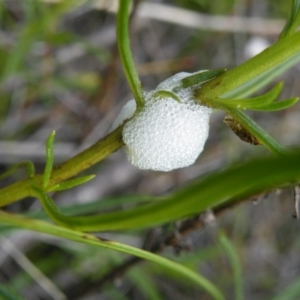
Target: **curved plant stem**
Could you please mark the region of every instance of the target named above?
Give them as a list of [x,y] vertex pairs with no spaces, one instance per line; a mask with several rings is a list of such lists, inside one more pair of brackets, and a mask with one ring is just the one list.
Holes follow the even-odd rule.
[[0,212],[0,221],[1,223],[10,225],[48,234],[86,244],[118,251],[136,256],[158,264],[178,274],[187,278],[192,282],[203,288],[205,290],[216,300],[225,300],[224,296],[221,293],[212,283],[202,276],[180,264],[172,261],[163,257],[132,246],[105,239],[88,234],[60,227],[41,221],[28,219],[26,218]]
[[129,29],[129,11],[130,5],[132,1],[130,0],[119,0],[119,9],[117,17],[117,35],[118,47],[123,67],[127,80],[132,92],[137,105],[137,109],[140,110],[144,106],[144,102],[141,85],[138,75],[135,68],[130,47],[129,32],[128,27]]
[[[124,145],[122,138],[122,125],[120,127],[87,149],[70,159],[54,168],[51,174],[46,190],[51,190],[51,188],[61,182],[74,176],[102,160]],[[0,207],[4,206],[28,196],[33,196],[31,186],[43,187],[43,175],[37,175],[32,178],[20,181],[0,190]]]
[[204,101],[208,101],[211,99],[215,99],[232,90],[238,87],[275,66],[287,60],[300,52],[300,32],[296,32],[296,33],[277,42],[256,56],[242,64],[231,70],[222,74],[216,78],[203,84],[203,85],[196,93],[197,98]]
[[294,153],[292,152],[287,155],[274,156],[262,159],[255,160],[236,166],[231,167],[226,170],[219,172],[215,172],[206,177],[199,179],[192,183],[174,192],[169,196],[147,204],[141,205],[131,209],[111,212],[97,215],[79,216],[67,216],[61,213],[50,198],[40,197],[46,211],[51,210],[50,217],[61,225],[77,230],[88,232],[108,231],[150,227],[161,224],[181,218],[197,214],[225,203],[230,203],[240,199],[244,199],[275,188],[294,185],[298,183],[300,179],[300,151]]

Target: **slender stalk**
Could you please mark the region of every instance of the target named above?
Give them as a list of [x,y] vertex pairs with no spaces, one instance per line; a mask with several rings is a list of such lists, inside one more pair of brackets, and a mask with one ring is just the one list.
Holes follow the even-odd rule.
[[140,110],[144,105],[144,99],[143,99],[141,83],[138,76],[133,60],[130,46],[129,33],[129,12],[130,8],[131,0],[119,0],[119,8],[117,18],[117,39],[119,52],[126,78],[130,87],[137,105],[137,109]]
[[243,288],[242,273],[241,266],[239,260],[238,254],[237,254],[235,249],[230,241],[222,231],[219,235],[219,243],[220,243],[230,262],[233,270],[233,276],[235,288],[235,300],[242,300],[244,299],[243,292]]
[[[51,174],[47,190],[51,190],[52,187],[61,182],[74,176],[102,160],[124,145],[122,138],[122,131],[123,127],[122,126],[117,129],[87,149],[70,159],[54,168]],[[37,175],[32,178],[26,179],[15,183],[0,190],[0,207],[4,206],[28,196],[33,196],[31,186],[36,186],[42,188],[43,184],[43,175]]]
[[136,256],[155,263],[179,275],[187,278],[192,282],[202,288],[212,296],[215,300],[225,300],[225,299],[221,292],[209,281],[204,277],[180,264],[163,257],[147,251],[124,244],[97,237],[93,235],[56,226],[42,221],[27,219],[26,218],[0,212],[0,223],[7,224],[16,227],[24,228],[38,232],[40,232],[86,244],[118,251]]

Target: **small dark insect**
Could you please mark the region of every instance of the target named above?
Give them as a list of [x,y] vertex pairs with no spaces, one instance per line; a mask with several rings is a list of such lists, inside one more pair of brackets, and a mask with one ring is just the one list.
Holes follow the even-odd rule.
[[231,117],[230,115],[226,115],[224,119],[224,123],[229,126],[234,133],[243,141],[249,143],[253,145],[259,145],[260,143],[256,138],[238,122]]

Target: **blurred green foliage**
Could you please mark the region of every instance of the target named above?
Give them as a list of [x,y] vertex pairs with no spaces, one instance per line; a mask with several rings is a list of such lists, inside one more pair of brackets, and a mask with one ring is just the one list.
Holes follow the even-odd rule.
[[[63,121],[64,138],[76,142],[83,140],[93,125],[109,113],[109,109],[99,108],[103,94],[108,85],[111,94],[111,105],[115,105],[114,99],[124,97],[124,81],[120,84],[119,68],[114,68],[114,46],[93,45],[88,38],[108,24],[113,24],[113,18],[105,13],[101,24],[94,16],[88,25],[79,18],[90,8],[90,1],[65,1],[55,4],[48,4],[37,0],[11,1],[0,1],[0,26],[1,30],[0,49],[0,124],[6,125],[0,131],[2,139],[32,139],[32,134],[37,133],[49,121],[56,125],[56,117],[62,115],[66,117]],[[29,248],[24,247],[23,252],[32,262],[72,299],[79,299],[95,291],[111,299],[169,299],[171,294],[190,299],[198,299],[204,295],[183,278],[159,266],[148,263],[143,263],[131,268],[119,285],[110,283],[100,290],[96,287],[105,275],[127,259],[124,254],[86,246],[71,242],[50,240],[34,240]],[[233,240],[232,245],[241,261],[247,294],[244,299],[260,299],[287,300],[297,299],[300,292],[299,273],[292,268],[287,268],[287,272],[294,270],[293,274],[280,273],[280,268],[285,268],[289,258],[297,262],[293,255],[299,252],[298,225],[289,219],[291,210],[286,208],[286,195],[283,203],[274,208],[272,198],[267,209],[260,205],[259,220],[266,220],[256,228],[248,206],[242,207],[219,222],[230,230],[229,237]],[[154,50],[147,43],[152,29],[142,37],[137,34],[136,56],[141,56],[141,61],[151,61],[154,51],[159,61],[161,52],[168,54],[177,44],[181,44],[172,54],[175,58],[192,57],[192,68],[234,66],[236,36],[191,30],[164,25],[157,30],[165,33]],[[227,275],[231,270],[227,255],[222,252],[215,240],[219,229],[208,227],[201,238],[197,235],[192,241],[201,243],[191,251],[178,256],[169,249],[165,251],[166,256],[198,272],[203,272],[226,294],[228,299],[233,299],[233,277]],[[111,197],[90,203],[69,205],[61,210],[65,213],[71,215],[120,210],[149,203],[154,198],[139,196],[114,196],[121,193],[117,189]],[[39,299],[47,299],[27,271],[8,261],[1,273],[0,282],[5,282],[5,290],[18,300],[16,293],[25,294],[30,290],[37,291],[43,295]],[[231,15],[241,5],[245,5],[247,15],[252,13],[247,9],[251,2],[207,0],[176,0],[167,3],[201,13]],[[266,8],[263,18],[286,18],[289,11],[290,1],[264,1]],[[254,246],[271,251],[271,258],[281,258],[282,263],[273,260],[255,274],[249,265],[265,253],[253,250]],[[73,44],[77,50],[83,48],[83,61],[64,63],[58,59],[57,53],[66,47],[69,52]],[[134,230],[116,234],[113,238],[140,245],[146,230]],[[79,108],[67,110],[58,100],[63,92],[70,93],[69,99],[79,98],[83,100]],[[212,151],[224,151],[224,143],[217,134],[212,138],[211,145],[219,143]],[[144,81],[150,85],[167,75],[145,76]],[[31,203],[13,207],[12,211],[24,214]],[[59,276],[70,276],[74,282],[65,287]],[[31,212],[27,215],[46,219],[44,212]],[[1,226],[1,235],[7,235],[13,232],[11,228]],[[107,80],[110,69],[117,74],[109,79],[114,83],[109,85]],[[90,107],[94,114],[87,114],[83,103]],[[191,68],[183,64],[178,70]],[[0,167],[5,170],[8,166],[2,162]],[[271,127],[279,118],[270,120]],[[136,190],[130,186],[126,194]],[[12,270],[10,274],[3,273],[7,268]],[[222,56],[222,66],[216,62]],[[283,222],[279,214],[285,214]],[[268,240],[270,245],[261,246]],[[39,164],[37,168],[41,171],[43,166]],[[143,54],[142,47],[148,48]],[[225,157],[225,161],[230,161],[230,157]],[[84,129],[77,131],[76,126]],[[278,232],[285,233],[283,238]],[[162,228],[163,233],[168,230]]]

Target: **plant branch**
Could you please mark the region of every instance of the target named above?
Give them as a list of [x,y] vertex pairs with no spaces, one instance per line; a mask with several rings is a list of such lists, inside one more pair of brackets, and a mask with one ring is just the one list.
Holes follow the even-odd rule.
[[200,100],[205,102],[217,98],[230,91],[246,83],[252,79],[276,66],[292,57],[300,52],[300,32],[296,32],[296,33],[284,39],[280,40],[256,56],[235,68],[230,70],[227,72],[222,74],[214,79],[203,84],[203,86],[196,91],[196,97]]
[[[51,190],[51,188],[59,183],[77,175],[79,173],[99,162],[124,145],[122,138],[122,126],[121,126],[87,149],[70,159],[54,168],[51,174],[50,180],[46,190]],[[0,207],[11,203],[29,196],[33,196],[31,186],[43,187],[43,175],[37,175],[35,176],[15,183],[0,190]]]

